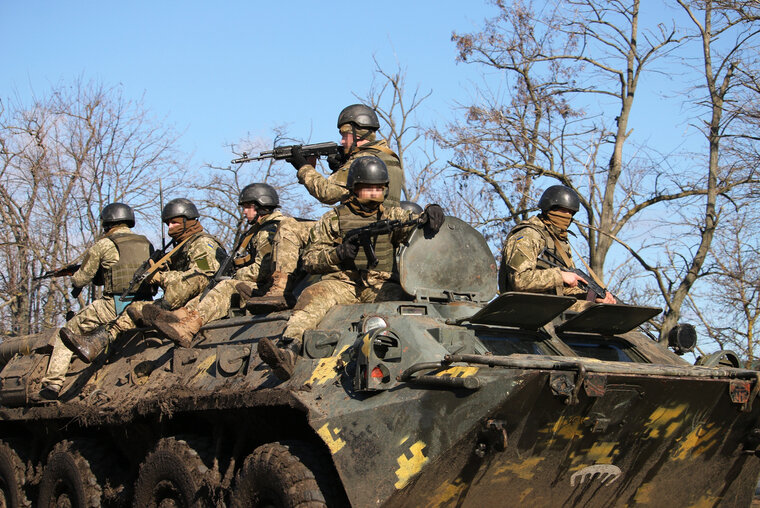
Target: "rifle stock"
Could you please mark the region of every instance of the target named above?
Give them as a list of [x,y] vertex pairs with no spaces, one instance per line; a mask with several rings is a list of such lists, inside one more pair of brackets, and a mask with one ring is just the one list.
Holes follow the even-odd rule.
[[397,229],[420,224],[420,219],[414,219],[407,221],[384,219],[365,226],[347,231],[343,238],[343,242],[353,241],[355,237],[364,250],[367,260],[369,269],[374,268],[378,263],[371,240],[375,236],[383,234],[388,234]]

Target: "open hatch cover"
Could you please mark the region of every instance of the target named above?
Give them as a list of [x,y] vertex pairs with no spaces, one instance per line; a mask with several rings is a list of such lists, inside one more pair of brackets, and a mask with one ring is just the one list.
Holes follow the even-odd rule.
[[405,291],[421,300],[438,299],[450,301],[488,302],[497,292],[497,269],[495,259],[483,236],[476,230],[458,218],[447,216],[438,234],[426,239],[425,228],[418,228],[411,235],[408,244],[401,247],[398,254],[398,265],[401,284]]
[[517,327],[525,329],[535,330],[549,322],[576,302],[576,298],[570,297],[530,293],[508,292],[501,295],[475,314],[466,320],[475,324],[480,324]]
[[610,335],[625,333],[635,328],[660,313],[661,309],[652,307],[648,307],[614,304],[597,304],[576,315],[554,328],[558,333],[565,332],[586,332]]

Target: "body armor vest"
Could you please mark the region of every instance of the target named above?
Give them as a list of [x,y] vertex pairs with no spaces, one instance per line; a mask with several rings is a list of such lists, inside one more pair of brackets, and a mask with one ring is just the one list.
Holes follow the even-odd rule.
[[[280,221],[285,217],[281,216],[274,220],[266,221],[252,228],[250,233],[244,237],[239,246],[235,250],[233,262],[236,269],[240,269],[253,263],[257,255],[256,246],[253,240],[262,230],[271,233],[276,233]],[[271,257],[273,246],[269,241],[266,246],[261,249],[262,256],[266,258],[267,256]]]
[[388,170],[390,180],[387,193],[383,204],[387,207],[398,207],[400,204],[403,173],[401,166],[399,157],[389,148],[383,143],[376,141],[359,147],[357,151],[353,152],[342,168],[338,178],[341,185],[346,186],[347,180],[348,170],[351,164],[356,158],[364,156],[375,156],[382,160]]
[[141,267],[150,256],[151,244],[145,236],[131,233],[117,233],[108,237],[115,245],[119,254],[119,259],[117,263],[109,268],[101,271],[104,284],[104,294],[120,294],[127,289],[131,281],[136,270]]
[[[372,270],[395,273],[395,257],[394,247],[391,242],[389,233],[373,237],[371,241],[379,264]],[[340,205],[337,209],[339,224],[339,230],[342,238],[349,230],[369,225],[382,219],[378,214],[367,217],[362,217],[353,213],[346,205]],[[368,261],[366,255],[361,245],[354,261],[357,270],[368,270]]]
[[203,231],[195,235],[182,246],[179,252],[172,255],[168,264],[169,270],[182,272],[189,269],[191,260],[188,254],[188,252],[192,244],[200,238],[207,238],[213,243],[217,245],[216,252],[216,258],[219,263],[223,262],[226,256],[226,252],[221,246],[220,242],[213,236]]
[[[548,230],[544,226],[543,228],[529,222],[522,222],[513,228],[507,237],[508,239],[523,229],[532,229],[540,234],[545,244],[545,248],[554,254],[559,259],[563,258],[557,251],[554,240]],[[506,259],[502,258],[499,271],[498,279],[499,291],[504,292],[508,291],[507,271],[509,268],[506,263]],[[552,268],[541,255],[536,259],[536,267],[539,269],[545,269]],[[568,268],[574,268],[573,265]]]

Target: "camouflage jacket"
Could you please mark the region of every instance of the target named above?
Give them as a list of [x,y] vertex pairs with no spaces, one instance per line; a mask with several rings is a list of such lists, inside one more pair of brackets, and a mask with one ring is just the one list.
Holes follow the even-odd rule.
[[[396,274],[372,270],[361,273],[355,270],[347,270],[341,265],[337,255],[336,248],[342,241],[337,208],[326,212],[311,230],[309,242],[303,254],[303,261],[305,269],[311,273],[326,274],[322,279],[337,279],[357,282],[361,280],[371,284],[375,281],[391,280],[395,278]],[[419,214],[396,207],[385,208],[380,220],[388,219],[406,221],[416,218]],[[410,226],[405,228],[398,229],[391,233],[391,241],[395,247],[407,239],[416,226]]]
[[[556,248],[546,225],[537,215],[515,226],[509,234],[502,252],[502,261],[499,276],[499,283],[500,291],[515,291],[545,293],[573,296],[585,295],[585,291],[579,289],[564,286],[559,268],[549,266],[539,257],[545,248],[554,251]],[[574,268],[569,242],[559,240],[560,246],[565,252],[572,268]]]
[[222,246],[214,237],[206,233],[200,233],[182,246],[182,251],[172,257],[169,263],[169,270],[162,272],[159,279],[159,285],[164,289],[170,285],[181,283],[199,273],[211,277],[218,269],[221,261],[226,255]]
[[[73,275],[71,281],[74,286],[80,288],[85,286],[91,282],[101,268],[105,270],[110,268],[116,264],[119,260],[119,253],[114,243],[106,235],[102,235],[85,253],[80,267]],[[113,233],[130,233],[132,230],[125,225],[117,225],[109,231]]]
[[[277,230],[277,227],[267,227],[264,229],[260,229],[255,233],[251,243],[249,251],[254,253],[254,258],[253,262],[237,270],[234,278],[238,280],[260,283],[267,282],[273,272],[272,261],[273,240]],[[257,224],[274,223],[279,224],[282,220],[286,218],[278,209],[270,214],[261,217],[257,220]]]
[[399,157],[391,151],[386,141],[382,139],[359,147],[350,155],[348,159],[340,168],[327,178],[322,175],[311,165],[307,164],[298,170],[298,180],[306,187],[310,194],[324,204],[333,204],[346,199],[350,194],[346,186],[348,171],[353,161],[360,157],[367,156],[375,156],[379,158],[385,163],[388,170],[390,180],[388,194],[384,203],[386,207],[399,206],[404,176]]

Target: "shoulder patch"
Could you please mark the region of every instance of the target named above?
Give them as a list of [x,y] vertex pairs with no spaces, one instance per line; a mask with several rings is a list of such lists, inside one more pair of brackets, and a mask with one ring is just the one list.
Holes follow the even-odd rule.
[[210,270],[210,266],[206,257],[207,256],[203,256],[203,257],[196,259],[196,263],[199,269],[203,271],[207,271]]

